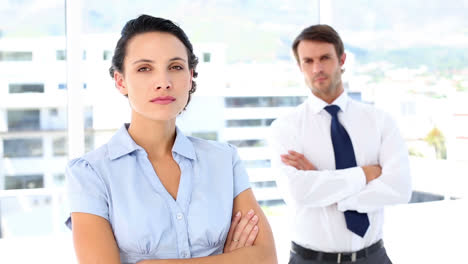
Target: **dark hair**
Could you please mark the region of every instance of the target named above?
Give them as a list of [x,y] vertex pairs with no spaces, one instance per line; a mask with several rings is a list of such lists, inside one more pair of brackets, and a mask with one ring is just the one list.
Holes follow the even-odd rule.
[[340,58],[344,52],[344,46],[342,41],[339,35],[331,26],[323,24],[319,25],[313,25],[304,29],[301,33],[297,36],[292,45],[293,52],[296,59],[299,64],[299,58],[297,49],[300,42],[304,40],[318,41],[330,43],[334,45],[337,56]]
[[[126,23],[121,32],[121,36],[117,43],[112,60],[112,65],[109,69],[109,72],[112,78],[114,78],[114,72],[117,71],[123,73],[124,71],[124,67],[123,63],[126,55],[126,50],[129,40],[139,34],[150,32],[162,32],[171,34],[178,38],[183,43],[187,51],[189,69],[193,71],[193,78],[198,77],[198,72],[196,72],[196,67],[198,63],[198,59],[193,52],[193,47],[187,36],[182,29],[171,21],[166,19],[145,15],[140,15],[138,18],[130,20]],[[192,92],[193,94],[196,90],[196,83],[192,79],[192,86],[189,92],[188,100],[184,110],[190,101]]]

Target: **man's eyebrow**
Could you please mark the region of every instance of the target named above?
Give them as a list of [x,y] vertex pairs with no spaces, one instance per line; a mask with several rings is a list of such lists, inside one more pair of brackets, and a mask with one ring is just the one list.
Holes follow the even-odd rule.
[[[332,56],[331,53],[325,53],[321,55],[318,57],[320,58],[327,56],[330,57]],[[307,57],[303,57],[302,59],[303,61],[306,60],[313,60],[313,58],[311,57],[305,56]]]

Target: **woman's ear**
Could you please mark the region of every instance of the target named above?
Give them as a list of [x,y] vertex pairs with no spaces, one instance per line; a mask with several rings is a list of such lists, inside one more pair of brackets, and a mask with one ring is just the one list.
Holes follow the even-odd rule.
[[115,87],[117,88],[122,95],[127,96],[128,96],[128,91],[125,80],[123,74],[117,71],[115,71],[114,74]]

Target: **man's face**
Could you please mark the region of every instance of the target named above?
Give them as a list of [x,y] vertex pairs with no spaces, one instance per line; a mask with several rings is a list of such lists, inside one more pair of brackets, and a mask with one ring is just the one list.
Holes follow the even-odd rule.
[[344,54],[339,58],[338,58],[333,44],[324,42],[304,40],[299,43],[297,50],[299,62],[298,63],[307,84],[311,89],[313,94],[325,101],[331,103],[335,99],[343,92],[343,88],[341,80],[341,66],[345,63],[346,54]]

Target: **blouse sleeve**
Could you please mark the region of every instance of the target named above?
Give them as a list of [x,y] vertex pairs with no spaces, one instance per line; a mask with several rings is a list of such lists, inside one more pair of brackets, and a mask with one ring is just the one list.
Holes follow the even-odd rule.
[[[70,213],[75,212],[80,212],[93,214],[109,220],[108,196],[105,183],[101,177],[96,172],[86,160],[80,159],[71,160],[66,169],[67,185],[67,192],[69,201]],[[70,217],[66,223],[70,229],[71,227]]]
[[242,192],[247,189],[250,188],[250,184],[248,175],[244,166],[241,161],[237,151],[236,147],[230,144],[229,144],[232,154],[233,175],[234,187],[234,198]]

